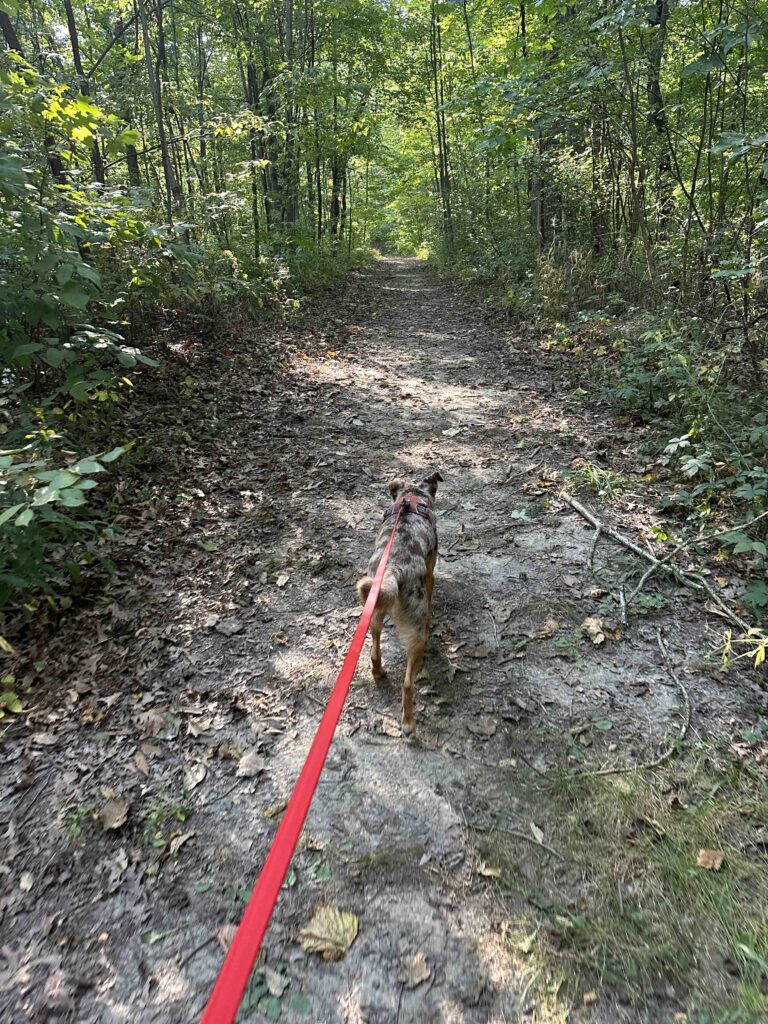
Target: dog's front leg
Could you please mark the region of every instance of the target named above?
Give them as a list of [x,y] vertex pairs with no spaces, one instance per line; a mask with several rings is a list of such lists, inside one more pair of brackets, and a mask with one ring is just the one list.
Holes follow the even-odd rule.
[[386,675],[382,665],[381,654],[381,635],[384,618],[384,613],[377,609],[372,616],[370,629],[372,638],[371,651],[371,656],[372,674],[375,680],[382,680]]

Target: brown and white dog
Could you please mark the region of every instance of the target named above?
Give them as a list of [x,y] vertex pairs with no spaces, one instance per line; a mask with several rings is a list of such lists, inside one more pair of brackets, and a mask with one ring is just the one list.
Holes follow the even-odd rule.
[[358,581],[357,588],[360,600],[365,603],[383,552],[391,533],[393,517],[401,503],[403,508],[370,629],[372,638],[371,659],[374,679],[380,680],[386,677],[381,658],[381,632],[385,616],[389,615],[394,622],[406,652],[407,664],[402,690],[402,730],[409,736],[415,729],[413,710],[413,684],[420,671],[428,640],[431,617],[431,604],[438,547],[434,502],[438,483],[444,480],[438,471],[418,482],[407,486],[403,480],[393,480],[388,487],[394,503],[385,513],[374,551],[368,565],[368,575]]

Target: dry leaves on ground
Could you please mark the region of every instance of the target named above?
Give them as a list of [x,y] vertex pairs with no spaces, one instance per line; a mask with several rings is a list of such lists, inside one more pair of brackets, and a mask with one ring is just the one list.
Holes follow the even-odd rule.
[[126,822],[129,812],[130,802],[127,797],[117,797],[108,800],[99,813],[99,819],[104,830],[117,830]]
[[237,930],[237,926],[233,924],[224,924],[217,929],[216,933],[216,937],[223,952],[227,953],[231,945]]
[[318,909],[308,923],[298,934],[298,942],[308,952],[320,953],[325,960],[337,960],[342,958],[357,937],[359,925],[358,918],[354,913],[341,911],[337,907],[326,906]]
[[552,618],[545,621],[543,625],[536,630],[527,634],[533,639],[548,639],[556,634],[560,627],[560,623],[556,620]]
[[698,866],[707,870],[718,871],[721,869],[724,859],[724,855],[722,851],[702,848],[698,851],[696,864]]
[[264,758],[255,751],[250,751],[243,755],[239,761],[236,773],[238,777],[250,778],[254,777],[264,770],[266,766],[266,762]]
[[602,619],[598,617],[588,617],[582,623],[580,628],[583,634],[592,641],[595,646],[602,644],[606,638]]
[[404,983],[407,989],[411,989],[415,988],[423,982],[429,979],[431,972],[424,956],[421,952],[414,956],[405,960],[404,965]]

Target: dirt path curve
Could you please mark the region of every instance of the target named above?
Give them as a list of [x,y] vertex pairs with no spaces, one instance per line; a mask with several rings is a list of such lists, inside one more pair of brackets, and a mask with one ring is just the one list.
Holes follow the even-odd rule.
[[[574,899],[581,881],[550,851],[540,774],[567,766],[647,759],[680,724],[680,694],[660,660],[654,623],[643,621],[596,648],[578,630],[605,595],[584,565],[592,534],[579,518],[553,502],[544,467],[566,468],[579,458],[600,458],[601,421],[568,405],[559,379],[417,261],[388,259],[355,276],[339,305],[301,341],[287,375],[276,381],[242,345],[218,388],[189,385],[187,432],[197,443],[184,466],[164,479],[162,464],[144,506],[125,515],[129,526],[105,592],[68,618],[48,650],[48,680],[34,714],[7,736],[4,956],[0,1001],[4,1020],[193,1022],[215,977],[228,927],[237,921],[303,759],[358,613],[353,584],[369,554],[391,477],[430,467],[441,470],[440,539],[433,636],[417,698],[418,741],[403,742],[398,727],[402,654],[388,626],[383,645],[392,683],[377,687],[361,665],[265,948],[266,961],[250,992],[250,1019],[386,1024],[500,1024],[531,1019],[530,972],[506,937],[536,909],[539,890]],[[702,626],[685,613],[687,598],[670,595],[668,641],[699,713],[729,717],[730,697],[699,659]],[[302,950],[295,935],[321,903],[359,915],[359,935],[343,960],[331,964]],[[490,826],[505,833],[516,851],[515,877],[501,880],[488,839]],[[598,554],[603,569],[627,566],[616,549]],[[605,1021],[626,1018],[606,1004]]]

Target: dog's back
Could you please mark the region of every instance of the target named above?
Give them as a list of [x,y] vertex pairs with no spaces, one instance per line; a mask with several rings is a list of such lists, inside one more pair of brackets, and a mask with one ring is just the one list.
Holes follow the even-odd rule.
[[361,602],[365,603],[392,529],[390,517],[401,504],[402,509],[371,625],[372,642],[371,657],[374,678],[383,678],[385,674],[381,663],[380,638],[385,615],[391,615],[406,651],[408,662],[403,688],[403,731],[409,733],[414,732],[413,709],[413,682],[420,669],[427,643],[430,625],[434,572],[438,549],[438,542],[434,506],[437,484],[442,478],[438,472],[409,487],[401,480],[394,480],[388,488],[395,503],[388,511],[378,536],[376,547],[368,566],[368,575],[358,581],[357,588]]

